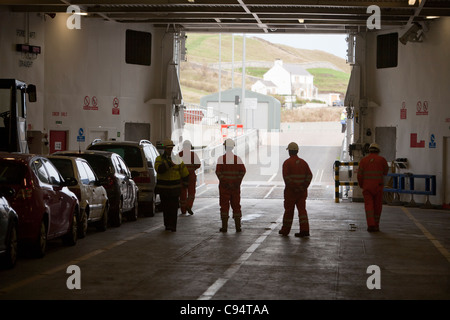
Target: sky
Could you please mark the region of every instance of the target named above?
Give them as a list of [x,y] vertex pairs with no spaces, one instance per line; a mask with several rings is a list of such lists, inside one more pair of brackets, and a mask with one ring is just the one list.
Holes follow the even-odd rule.
[[347,35],[337,34],[288,34],[272,34],[268,35],[264,34],[248,34],[246,36],[262,38],[273,43],[287,45],[295,48],[315,50],[320,50],[331,53],[344,59],[347,59],[347,44],[346,40]]

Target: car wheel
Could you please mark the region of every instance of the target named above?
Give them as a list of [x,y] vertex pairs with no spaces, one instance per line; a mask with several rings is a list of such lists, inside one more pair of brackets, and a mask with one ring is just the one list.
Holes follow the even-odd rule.
[[118,227],[122,224],[123,212],[123,201],[124,200],[120,199],[118,207],[115,211],[114,214],[111,218],[111,223],[113,227]]
[[46,248],[47,242],[47,226],[44,220],[41,221],[41,222],[38,239],[34,245],[34,246],[33,250],[36,257],[41,258],[45,255]]
[[77,218],[79,213],[77,209],[75,209],[75,210],[72,217],[72,221],[69,232],[65,235],[64,235],[62,239],[64,244],[70,246],[72,246],[76,244],[78,235],[78,230],[77,232],[78,226],[78,218]]
[[84,210],[82,210],[81,215],[81,216],[78,220],[78,238],[80,239],[85,238],[86,234],[87,234],[88,222],[88,212],[89,208],[88,207]]
[[17,235],[17,225],[15,221],[12,221],[9,227],[8,233],[8,237],[6,241],[6,250],[4,258],[4,266],[7,268],[11,268],[15,266],[17,259],[18,248]]
[[96,224],[96,229],[99,231],[107,231],[108,221],[109,203],[106,203],[101,220],[97,221]]
[[134,208],[128,213],[128,220],[131,221],[136,221],[138,218],[138,214],[139,210],[138,201],[136,197]]

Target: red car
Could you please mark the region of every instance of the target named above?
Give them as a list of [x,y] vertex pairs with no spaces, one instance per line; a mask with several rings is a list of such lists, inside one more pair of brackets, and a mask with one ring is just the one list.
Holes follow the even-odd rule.
[[47,158],[38,155],[24,154],[0,153],[0,189],[18,215],[18,245],[29,245],[38,258],[45,255],[47,240],[62,237],[63,243],[67,245],[75,245],[77,241],[77,220],[80,214],[79,203],[75,194],[69,190],[66,183],[57,169]]

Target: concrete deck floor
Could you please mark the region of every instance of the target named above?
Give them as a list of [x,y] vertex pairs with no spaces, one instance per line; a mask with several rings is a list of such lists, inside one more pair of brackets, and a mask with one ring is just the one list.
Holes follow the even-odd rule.
[[[219,233],[218,198],[197,198],[193,215],[179,216],[177,233],[164,231],[161,212],[150,218],[141,218],[135,222],[126,222],[119,228],[113,228],[101,233],[93,229],[73,247],[63,247],[59,241],[51,242],[46,256],[42,259],[21,258],[13,270],[0,270],[0,300],[52,300],[245,300],[259,301],[282,300],[450,300],[450,211],[392,206],[384,206],[381,221],[381,232],[367,233],[362,203],[341,202],[335,204],[333,200],[307,200],[311,234],[310,238],[295,238],[294,234],[298,229],[298,217],[294,222],[294,227],[288,238],[278,235],[283,212],[281,199],[242,199],[243,214],[242,233],[236,233],[231,218],[228,233]],[[67,265],[79,265],[81,272],[81,290],[68,290],[65,284],[69,276],[66,272]],[[366,282],[374,276],[367,268],[378,265],[380,289],[369,289]]]

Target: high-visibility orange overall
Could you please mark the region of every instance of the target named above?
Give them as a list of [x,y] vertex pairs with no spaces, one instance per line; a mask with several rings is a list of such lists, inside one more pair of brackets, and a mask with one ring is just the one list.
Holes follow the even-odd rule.
[[373,230],[378,230],[380,218],[382,210],[383,194],[383,187],[384,185],[383,176],[387,175],[389,167],[388,166],[387,161],[376,153],[371,153],[359,161],[359,167],[357,177],[358,183],[363,191],[362,193],[364,198],[366,218],[368,229]]
[[185,214],[187,209],[192,209],[195,198],[197,177],[195,171],[202,165],[198,156],[195,152],[191,151],[185,154],[184,155],[182,150],[179,154],[189,172],[189,181],[187,186],[183,185],[181,189],[180,200],[180,205],[181,213]]
[[228,218],[230,205],[233,211],[233,218],[241,219],[242,215],[240,203],[240,186],[246,171],[246,169],[240,157],[230,151],[218,158],[215,172],[219,180],[219,192],[220,198],[219,202],[220,206],[220,213],[222,218]]
[[295,155],[291,155],[283,164],[282,168],[283,178],[285,182],[284,197],[284,208],[283,225],[279,234],[288,235],[291,229],[294,217],[295,206],[297,207],[299,219],[300,233],[309,234],[309,224],[306,207],[307,189],[309,186],[312,179],[312,173],[307,162]]

